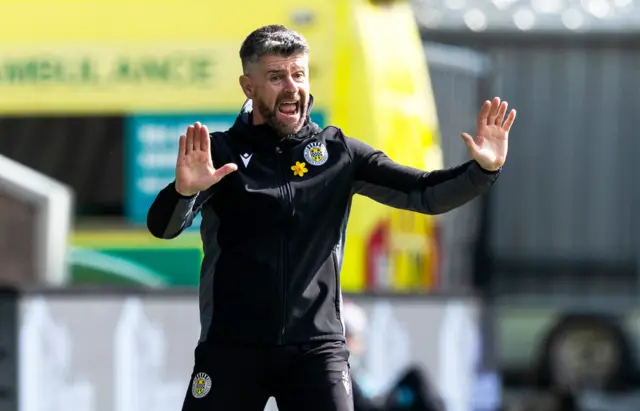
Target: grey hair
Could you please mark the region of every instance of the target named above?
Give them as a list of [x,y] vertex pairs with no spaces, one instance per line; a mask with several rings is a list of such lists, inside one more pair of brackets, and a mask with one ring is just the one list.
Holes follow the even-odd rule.
[[302,35],[281,25],[266,25],[255,30],[246,37],[240,49],[240,57],[245,75],[249,65],[253,63],[257,63],[262,56],[267,55],[277,55],[287,57],[297,54],[309,54],[309,47],[307,41]]

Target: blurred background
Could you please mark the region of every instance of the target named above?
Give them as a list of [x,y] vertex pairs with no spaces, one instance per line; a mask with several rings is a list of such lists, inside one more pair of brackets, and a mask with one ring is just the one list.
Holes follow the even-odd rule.
[[351,214],[342,280],[354,382],[368,405],[379,411],[640,410],[639,386],[640,314],[638,310],[640,226],[632,207],[640,192],[634,183],[640,144],[635,135],[640,97],[635,81],[640,71],[639,13],[634,0],[305,0],[218,2],[199,0],[106,0],[60,1],[0,0],[0,395],[1,411],[178,411],[189,386],[194,347],[198,337],[197,288],[202,250],[197,223],[176,240],[155,240],[146,230],[146,212],[158,191],[173,179],[178,136],[197,120],[216,131],[230,127],[244,100],[236,79],[240,75],[239,47],[246,34],[261,25],[279,23],[303,33],[311,44],[311,85],[316,104],[311,118],[322,126],[333,124],[389,154],[396,161],[427,170],[453,166],[469,159],[459,133],[473,131],[481,102],[498,95],[518,111],[506,167],[490,193],[444,216],[430,217],[390,209],[363,198],[356,199]]

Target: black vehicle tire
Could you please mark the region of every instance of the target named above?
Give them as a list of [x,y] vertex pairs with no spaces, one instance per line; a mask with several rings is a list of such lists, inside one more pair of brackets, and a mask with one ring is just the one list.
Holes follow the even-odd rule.
[[555,390],[570,392],[576,392],[586,389],[610,390],[623,388],[629,383],[634,370],[630,345],[627,337],[616,319],[599,315],[566,315],[553,326],[541,344],[541,350],[537,363],[537,379],[541,386]]

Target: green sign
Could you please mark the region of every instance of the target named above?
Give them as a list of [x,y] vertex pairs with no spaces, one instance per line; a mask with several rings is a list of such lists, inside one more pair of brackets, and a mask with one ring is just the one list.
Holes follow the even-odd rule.
[[201,261],[203,256],[201,242],[199,233],[184,233],[174,240],[160,240],[141,230],[124,230],[119,232],[106,232],[76,233],[72,242],[68,258],[71,285],[140,285],[154,287],[189,286],[196,287],[199,282]]

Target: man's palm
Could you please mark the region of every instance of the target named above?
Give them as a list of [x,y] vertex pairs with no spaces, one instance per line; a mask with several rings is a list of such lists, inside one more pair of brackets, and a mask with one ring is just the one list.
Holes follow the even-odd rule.
[[472,156],[484,169],[493,171],[498,169],[503,166],[506,160],[508,148],[508,135],[515,119],[516,114],[515,110],[511,110],[507,118],[505,116],[508,105],[506,101],[501,103],[499,98],[495,97],[492,102],[486,101],[483,105],[478,116],[477,131],[477,136],[475,140],[469,134],[463,133],[462,136]]
[[192,126],[188,127],[186,135],[180,136],[179,145],[179,152],[176,167],[176,189],[182,196],[191,196],[199,192],[207,189],[220,181],[223,177],[237,169],[236,165],[232,163],[226,164],[218,169],[214,168],[211,152],[211,143],[209,133],[206,127],[197,122]]

